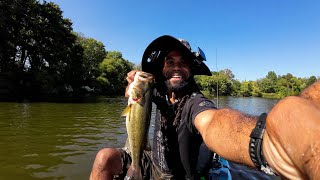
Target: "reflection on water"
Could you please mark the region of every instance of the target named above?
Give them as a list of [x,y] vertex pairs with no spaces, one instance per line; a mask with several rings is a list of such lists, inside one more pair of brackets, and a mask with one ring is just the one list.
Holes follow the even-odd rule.
[[[98,102],[90,103],[0,103],[0,179],[88,179],[93,161],[98,150],[104,147],[122,147],[126,138],[125,122],[125,118],[120,116],[121,112],[127,104],[126,98],[102,98]],[[235,98],[228,97],[219,99],[219,107],[232,107],[250,114],[258,115],[263,112],[270,110],[276,100],[272,100],[256,98]]]
[[[218,103],[219,105],[218,107],[220,108],[227,107],[239,110],[239,111],[244,112],[248,114],[254,115],[258,115],[257,116],[264,112],[269,112],[275,103],[279,101],[278,99],[268,99],[252,97],[240,97],[236,98],[232,97],[219,97]],[[211,100],[216,103],[217,102],[216,99]]]

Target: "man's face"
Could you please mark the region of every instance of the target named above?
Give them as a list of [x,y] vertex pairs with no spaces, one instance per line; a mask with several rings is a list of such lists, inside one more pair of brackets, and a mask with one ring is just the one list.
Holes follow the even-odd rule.
[[182,55],[179,51],[170,51],[166,57],[164,61],[164,67],[162,71],[163,76],[166,78],[167,82],[166,82],[169,89],[173,91],[177,91],[184,88],[187,84],[187,80],[192,76],[190,68],[190,61],[192,60],[184,58]]

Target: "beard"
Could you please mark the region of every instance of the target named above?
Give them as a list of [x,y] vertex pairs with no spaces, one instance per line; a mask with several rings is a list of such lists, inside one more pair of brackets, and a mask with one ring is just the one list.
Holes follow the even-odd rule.
[[190,85],[190,84],[189,80],[184,80],[177,82],[173,84],[170,83],[170,80],[166,80],[165,83],[168,90],[176,93],[183,92],[187,90]]

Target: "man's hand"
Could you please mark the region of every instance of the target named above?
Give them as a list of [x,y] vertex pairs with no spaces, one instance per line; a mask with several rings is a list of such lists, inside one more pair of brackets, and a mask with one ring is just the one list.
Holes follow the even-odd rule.
[[289,179],[320,179],[320,80],[302,92],[300,96],[293,96],[285,98],[278,103],[270,112],[267,118],[266,125],[266,130],[263,139],[263,152],[267,161],[271,167],[283,176]]
[[138,70],[133,70],[128,73],[127,74],[126,80],[128,81],[128,84],[125,91],[125,97],[128,97],[129,96],[127,90],[128,92],[129,85],[134,81],[134,77],[136,73]]
[[126,81],[127,79],[129,85],[130,84],[133,82],[134,78],[135,75],[138,70],[133,70],[128,73],[127,74]]
[[135,78],[137,78],[135,82],[134,81],[135,85],[133,85],[142,88],[144,88],[145,83],[149,83],[154,81],[154,76],[152,74],[141,71],[135,70],[131,70],[127,75],[126,80],[128,81],[128,85],[127,85],[125,93],[125,97],[129,97],[128,91],[129,89],[130,84],[132,84],[134,80],[135,76],[138,76]]

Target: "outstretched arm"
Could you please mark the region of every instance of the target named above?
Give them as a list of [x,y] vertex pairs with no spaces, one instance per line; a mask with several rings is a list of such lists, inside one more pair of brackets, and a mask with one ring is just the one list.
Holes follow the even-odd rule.
[[[263,152],[268,163],[277,173],[290,179],[298,178],[303,179],[320,179],[320,80],[301,93],[301,96],[293,96],[285,98],[278,103],[268,114],[266,125],[266,130],[263,137]],[[247,116],[237,111],[229,109],[222,109],[220,110],[210,110],[199,113],[194,122],[196,127],[199,131],[208,147],[223,157],[231,161],[254,167],[253,163],[250,158],[248,149],[251,132],[255,125],[257,118]]]
[[257,118],[252,116],[246,115],[238,111],[231,109],[221,109],[217,110],[210,110],[204,111],[198,114],[195,119],[194,123],[196,127],[202,136],[203,140],[209,148],[224,158],[233,162],[244,164],[254,167],[254,165],[249,156],[249,143],[251,130],[254,128]]
[[281,174],[289,179],[294,179],[294,177],[298,177],[302,179],[320,179],[320,80],[303,91],[300,96],[288,97],[279,102],[269,113],[266,124],[266,130],[263,143],[263,151],[268,162],[273,168]]

